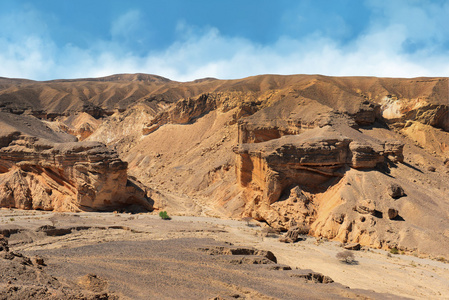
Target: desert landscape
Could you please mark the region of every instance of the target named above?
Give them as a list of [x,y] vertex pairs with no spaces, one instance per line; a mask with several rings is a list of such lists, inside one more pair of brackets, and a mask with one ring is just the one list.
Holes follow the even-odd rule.
[[[262,75],[232,80],[207,78],[186,82],[174,81],[160,76],[138,73],[94,78],[42,81],[0,77],[0,235],[1,299],[341,299],[449,299],[449,81],[447,77],[393,78],[365,77],[335,77],[319,75]],[[170,217],[165,220],[158,215],[163,212]]]

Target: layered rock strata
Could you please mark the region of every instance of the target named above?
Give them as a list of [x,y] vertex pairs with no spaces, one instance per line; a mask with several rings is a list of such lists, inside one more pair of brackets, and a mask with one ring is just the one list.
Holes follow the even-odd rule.
[[18,132],[14,132],[7,136],[3,137],[0,147],[0,206],[24,209],[61,210],[75,211],[80,210],[110,210],[133,204],[143,205],[147,209],[151,209],[151,205],[145,198],[144,192],[127,180],[127,163],[119,159],[116,153],[110,150],[100,143],[94,142],[78,142],[56,143],[45,140],[23,135]]
[[[238,181],[242,187],[247,188],[250,192],[250,198],[246,206],[246,212],[256,219],[283,227],[287,226],[286,222],[289,218],[281,218],[270,206],[280,199],[282,194],[289,188],[293,186],[299,186],[303,189],[316,193],[326,189],[330,181],[341,179],[348,168],[361,169],[372,169],[388,160],[392,160],[396,162],[402,162],[404,158],[402,152],[403,144],[394,141],[384,142],[372,140],[350,138],[331,126],[326,126],[310,130],[298,135],[283,136],[283,137],[265,142],[249,144],[241,144],[233,150],[237,155],[236,169]],[[304,205],[299,210],[306,208],[309,201],[305,195],[296,195]],[[344,128],[342,130],[357,136],[356,130],[349,128]]]

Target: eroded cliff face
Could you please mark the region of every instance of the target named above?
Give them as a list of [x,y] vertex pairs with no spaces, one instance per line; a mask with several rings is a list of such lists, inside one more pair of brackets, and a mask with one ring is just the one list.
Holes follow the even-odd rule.
[[238,154],[237,161],[237,177],[241,186],[252,189],[251,198],[246,206],[246,213],[259,220],[267,221],[270,225],[286,229],[290,219],[296,218],[295,214],[289,213],[287,217],[275,214],[276,208],[270,209],[271,205],[280,200],[281,196],[286,190],[296,186],[313,193],[325,190],[329,185],[341,179],[349,168],[370,170],[387,161],[402,162],[404,158],[402,151],[404,145],[399,142],[393,141],[384,142],[373,139],[366,139],[354,129],[347,127],[340,129],[348,134],[347,136],[331,125],[309,130],[301,134],[286,136],[266,142],[249,144],[241,144],[234,150]]
[[19,132],[13,132],[5,137],[5,141],[0,147],[0,206],[24,209],[58,210],[63,211],[96,210],[108,210],[119,209],[132,204],[142,205],[147,210],[151,209],[151,204],[145,198],[144,192],[127,180],[127,163],[118,158],[117,154],[107,148],[103,144],[96,142],[76,142],[56,143],[34,137],[23,135]]

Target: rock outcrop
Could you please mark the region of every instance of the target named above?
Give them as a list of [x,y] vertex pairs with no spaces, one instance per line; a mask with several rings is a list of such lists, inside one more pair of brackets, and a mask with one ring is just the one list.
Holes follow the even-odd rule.
[[392,198],[397,199],[401,198],[401,197],[405,196],[405,193],[402,187],[399,185],[395,183],[391,183],[387,188],[387,192]]
[[[286,225],[284,221],[279,221],[279,217],[268,207],[280,199],[286,188],[296,185],[308,190],[316,192],[322,190],[330,180],[337,180],[343,176],[348,167],[358,169],[372,169],[389,158],[399,161],[403,161],[402,149],[403,144],[396,142],[388,142],[361,140],[355,140],[344,135],[339,130],[329,126],[309,130],[299,135],[292,135],[286,136],[266,142],[247,144],[241,144],[234,150],[237,155],[237,177],[241,186],[252,190],[252,198],[247,205],[247,213],[256,219],[266,221],[270,224]],[[374,209],[370,210],[364,206],[358,206],[360,211],[373,213]],[[347,134],[355,130],[351,128],[342,128]],[[299,196],[300,201],[305,204],[304,197]]]
[[237,108],[232,117],[232,121],[229,123],[235,123],[237,119],[240,119],[241,117],[250,115],[257,111],[260,107],[261,101],[254,100],[254,95],[249,97],[244,93],[234,92],[220,93],[204,93],[195,98],[181,99],[168,109],[157,114],[150,122],[146,124],[142,130],[142,135],[147,135],[155,131],[160,127],[166,124],[186,124],[194,122],[197,119],[214,110],[218,109],[224,113]]
[[18,131],[14,131],[2,137],[0,148],[0,206],[24,209],[63,210],[75,211],[80,210],[110,210],[134,204],[142,205],[146,210],[151,209],[151,205],[145,198],[143,191],[129,181],[127,175],[127,163],[122,161],[117,154],[98,142],[71,142],[59,143],[22,134]]

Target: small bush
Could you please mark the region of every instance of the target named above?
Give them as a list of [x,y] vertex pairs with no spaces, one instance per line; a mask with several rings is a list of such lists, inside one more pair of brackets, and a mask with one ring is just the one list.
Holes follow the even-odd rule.
[[160,213],[159,211],[159,216],[164,220],[169,220],[171,219],[170,215],[169,217],[166,211],[161,211]]
[[347,250],[345,251],[343,251],[336,254],[336,258],[345,263],[350,264],[355,262],[355,257],[353,253],[351,251]]
[[399,254],[399,250],[395,247],[391,249],[390,248],[390,253],[393,254]]

